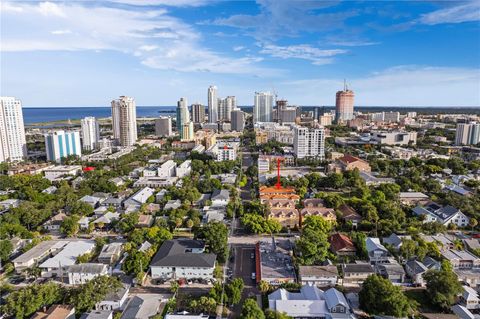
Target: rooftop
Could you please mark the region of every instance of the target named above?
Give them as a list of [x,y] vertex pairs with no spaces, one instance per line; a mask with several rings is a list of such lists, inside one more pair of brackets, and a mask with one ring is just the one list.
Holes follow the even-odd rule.
[[188,239],[175,239],[165,241],[159,249],[153,258],[150,265],[153,266],[165,266],[188,267],[214,267],[216,258],[216,255],[211,253],[193,253],[192,249],[204,249],[204,243],[200,241]]

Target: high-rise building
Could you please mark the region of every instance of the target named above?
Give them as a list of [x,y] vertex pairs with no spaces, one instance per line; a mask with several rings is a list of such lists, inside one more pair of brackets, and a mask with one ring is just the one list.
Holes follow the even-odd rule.
[[245,127],[245,113],[239,109],[234,109],[231,113],[231,130],[234,131],[243,132],[243,131]]
[[480,143],[480,123],[458,123],[456,128],[455,145],[475,145]]
[[288,105],[288,101],[284,99],[281,99],[276,101],[276,109],[274,113],[274,117],[273,120],[276,121],[280,122],[282,110],[286,109]]
[[195,123],[200,124],[205,122],[205,106],[199,103],[194,103],[196,104],[192,104],[192,121]]
[[48,161],[61,162],[61,159],[71,155],[81,156],[81,150],[80,135],[78,131],[66,132],[62,130],[58,130],[51,133],[45,134],[45,147]]
[[216,123],[218,120],[218,99],[217,94],[218,96],[217,87],[215,86],[210,86],[208,89],[208,122],[211,123]]
[[218,99],[218,120],[221,121],[225,121],[230,122],[231,120],[231,114],[232,110],[236,108],[236,97],[234,96],[228,96],[224,99]]
[[111,103],[112,113],[112,120],[113,132],[114,138],[119,145],[124,146],[131,146],[135,144],[137,139],[136,109],[136,104],[134,98],[129,97],[125,96],[120,96],[120,98],[112,101]]
[[25,133],[21,101],[13,97],[0,97],[0,162],[9,161],[20,161],[27,157],[27,151]]
[[343,91],[338,91],[336,94],[336,114],[335,118],[337,123],[343,123],[354,118],[354,92],[348,89],[347,85],[345,83]]
[[186,123],[190,122],[190,117],[188,108],[187,103],[187,99],[185,98],[179,98],[181,99],[177,102],[176,117],[176,126],[177,130],[179,133],[180,138],[183,139],[183,125]]
[[324,127],[315,128],[311,128],[296,126],[294,129],[294,153],[298,159],[309,157],[313,157],[321,160],[325,160],[325,131]]
[[194,127],[193,122],[189,121],[182,124],[181,139],[181,141],[190,141],[194,140]]
[[333,116],[332,115],[327,113],[328,114],[326,114],[319,116],[318,123],[319,124],[323,126],[327,126],[332,125],[333,120]]
[[255,92],[254,103],[253,117],[254,123],[259,122],[272,122],[272,118],[274,99],[274,95],[269,92]]
[[100,133],[99,124],[95,117],[86,117],[81,120],[81,125],[82,145],[84,150],[93,150],[97,148],[100,137]]
[[155,119],[155,135],[161,137],[168,137],[172,135],[172,121],[171,117],[167,116],[162,116],[159,118]]

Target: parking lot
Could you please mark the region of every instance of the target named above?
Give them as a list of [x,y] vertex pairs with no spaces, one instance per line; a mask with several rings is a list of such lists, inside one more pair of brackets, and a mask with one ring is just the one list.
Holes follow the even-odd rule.
[[254,286],[256,285],[254,280],[252,280],[252,275],[255,271],[255,259],[251,257],[254,255],[255,249],[254,245],[234,244],[232,247],[234,251],[233,270],[233,278],[241,278],[244,280],[245,286]]

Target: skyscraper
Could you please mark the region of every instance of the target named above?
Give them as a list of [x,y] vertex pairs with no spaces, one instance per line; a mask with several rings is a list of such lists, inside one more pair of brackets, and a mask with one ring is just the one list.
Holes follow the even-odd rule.
[[234,96],[228,96],[224,99],[219,99],[218,110],[218,120],[221,121],[225,121],[230,122],[231,120],[231,114],[232,110],[236,108],[236,97]]
[[156,119],[155,120],[155,135],[161,137],[167,137],[172,135],[172,122],[171,117],[167,116],[161,116],[160,118]]
[[336,114],[335,118],[337,123],[343,123],[354,118],[354,92],[348,89],[348,88],[345,82],[343,91],[338,91],[336,94]]
[[480,123],[472,122],[474,123],[458,123],[456,128],[455,143],[457,145],[475,145],[480,143]]
[[234,109],[231,113],[231,130],[234,131],[243,132],[243,131],[245,127],[245,113],[239,109]]
[[177,102],[176,117],[176,124],[177,130],[181,139],[183,138],[182,133],[183,135],[183,125],[186,123],[190,122],[190,117],[188,108],[187,104],[187,99],[183,97]]
[[194,103],[196,104],[192,104],[192,121],[195,123],[200,124],[205,122],[205,106],[199,103]]
[[307,157],[313,157],[321,160],[325,160],[325,131],[324,127],[315,128],[311,128],[296,126],[294,129],[294,152],[297,158],[299,159]]
[[99,124],[95,117],[86,117],[81,120],[82,145],[84,150],[93,150],[97,148],[100,137],[100,133]]
[[0,97],[0,162],[9,161],[20,161],[27,157],[27,151],[23,117],[22,109],[20,100],[13,97]]
[[131,146],[135,144],[137,139],[136,111],[136,104],[134,99],[130,97],[124,96],[120,96],[120,98],[112,101],[111,103],[112,111],[112,122],[114,138],[120,146]]
[[181,139],[183,141],[190,141],[194,139],[194,127],[193,122],[189,121],[182,124]]
[[218,120],[218,105],[217,94],[218,96],[217,87],[215,86],[210,86],[208,89],[208,119],[209,123],[216,123]]
[[255,92],[254,102],[254,106],[253,115],[254,123],[259,122],[272,122],[272,116],[274,100],[274,95],[269,92]]
[[61,162],[61,159],[71,155],[81,156],[81,150],[80,135],[78,131],[66,132],[62,130],[58,130],[51,133],[45,134],[45,147],[48,161],[52,161]]

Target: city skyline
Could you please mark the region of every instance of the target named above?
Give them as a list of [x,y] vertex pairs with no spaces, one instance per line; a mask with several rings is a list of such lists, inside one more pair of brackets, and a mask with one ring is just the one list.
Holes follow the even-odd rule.
[[274,1],[244,2],[178,1],[173,4],[168,1],[152,0],[141,3],[122,0],[98,2],[2,2],[2,95],[18,97],[24,106],[107,106],[110,99],[120,95],[134,96],[138,105],[173,105],[182,95],[207,106],[206,89],[211,85],[218,86],[218,96],[236,95],[238,105],[253,105],[254,91],[276,91],[279,98],[287,98],[292,105],[335,105],[335,91],[341,90],[345,78],[356,95],[355,106],[480,106],[480,44],[477,40],[480,30],[480,4],[474,1],[425,3],[419,2],[360,3],[356,2],[293,2]]

